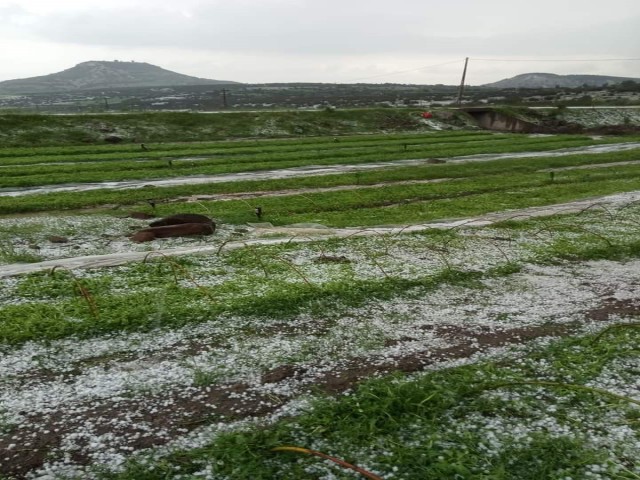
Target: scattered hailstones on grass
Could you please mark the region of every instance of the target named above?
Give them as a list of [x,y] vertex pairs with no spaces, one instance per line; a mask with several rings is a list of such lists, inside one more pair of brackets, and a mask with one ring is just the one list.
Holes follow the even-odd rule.
[[[489,455],[494,456],[500,455],[505,447],[512,448],[519,446],[526,447],[532,441],[532,435],[538,432],[552,438],[569,437],[583,439],[590,448],[599,451],[606,451],[610,453],[610,465],[587,467],[588,471],[601,475],[593,478],[608,478],[608,472],[625,463],[627,459],[640,457],[640,446],[635,429],[626,422],[624,408],[608,408],[609,403],[603,403],[603,407],[607,407],[604,413],[581,409],[581,404],[571,400],[575,393],[554,391],[537,388],[538,394],[532,393],[524,394],[509,390],[487,391],[482,394],[486,397],[499,399],[510,404],[509,413],[503,414],[499,408],[489,416],[479,413],[466,414],[461,422],[456,415],[448,417],[454,431],[461,435],[471,429],[487,440],[479,447]],[[637,371],[638,362],[634,357],[611,362],[597,379],[586,384],[638,400],[640,389],[637,383],[628,389],[629,371]],[[526,418],[522,416],[514,419],[511,413],[515,403],[523,399],[527,401]],[[554,416],[559,409],[566,413],[557,418]],[[539,374],[541,369],[535,369]]]
[[[159,458],[163,455],[158,452],[165,452],[165,454],[173,450],[196,448],[210,442],[218,429],[225,426],[223,424],[206,427],[208,430],[202,429],[187,435],[183,438],[172,442],[171,446],[161,447],[154,455]],[[505,441],[501,440],[499,424],[493,423],[490,427],[491,433],[489,437],[496,439],[487,442],[487,452],[491,453],[498,450]],[[94,458],[95,462],[108,466],[118,471],[119,459],[122,458],[119,454],[111,454],[106,452],[102,455]],[[518,437],[522,440],[524,446],[529,441],[526,439],[527,429],[518,424],[506,425],[503,430],[516,432]],[[539,428],[546,429],[553,425],[547,421],[543,421]],[[469,359],[461,359],[458,363],[463,363],[469,361]],[[80,472],[77,478],[83,478]],[[539,344],[545,344],[541,340]],[[212,433],[204,433],[208,431]],[[84,470],[77,470],[81,472]]]
[[24,303],[28,301],[27,299],[21,297],[17,292],[17,288],[22,280],[20,277],[10,277],[6,278],[0,278],[0,305],[17,305]]
[[[218,225],[214,235],[202,237],[183,237],[160,239],[147,243],[135,243],[127,238],[137,230],[148,227],[148,221],[143,221],[106,215],[88,215],[84,216],[42,216],[24,217],[17,219],[0,219],[0,227],[33,230],[27,233],[13,235],[9,238],[14,248],[22,248],[25,241],[36,246],[38,250],[32,250],[45,261],[80,256],[115,254],[129,252],[142,252],[156,249],[189,246],[211,245],[213,243],[220,243],[232,237],[235,228],[225,225]],[[66,237],[69,241],[62,243],[51,243],[48,238],[53,235]]]
[[585,385],[605,390],[615,394],[630,398],[640,402],[640,357],[632,358],[617,359],[610,362],[606,365],[600,375],[595,379]]
[[[494,279],[487,282],[488,290],[477,290],[443,286],[421,299],[372,302],[364,307],[350,310],[351,321],[346,315],[322,337],[310,338],[304,332],[310,322],[305,314],[287,322],[294,331],[297,324],[302,329],[291,338],[275,336],[270,342],[258,337],[237,342],[215,354],[234,359],[232,363],[238,367],[254,369],[274,367],[270,359],[278,357],[280,361],[297,356],[304,350],[307,362],[324,355],[334,358],[354,355],[354,347],[362,353],[387,339],[416,338],[415,348],[447,346],[437,342],[432,332],[415,330],[415,326],[443,324],[456,324],[471,331],[480,325],[497,328],[506,326],[502,314],[508,315],[508,326],[538,324],[549,319],[570,321],[575,319],[568,311],[577,314],[598,298],[578,288],[567,289],[567,275],[554,276],[558,269],[538,268],[535,275],[521,274],[506,279]],[[30,343],[0,358],[0,371],[7,375],[15,375],[34,367],[43,367],[59,371],[69,364],[102,355],[133,354],[132,361],[151,353],[170,349],[178,353],[174,346],[186,340],[198,338],[234,337],[236,329],[245,324],[251,328],[252,321],[218,320],[160,333],[144,334],[129,333],[79,341],[75,339],[55,341],[50,347],[37,343]],[[505,289],[518,282],[518,277],[527,285],[535,285],[527,295],[505,293]],[[603,269],[594,264],[599,276],[614,276],[618,269]],[[393,353],[394,347],[376,349],[377,354]],[[243,359],[242,352],[253,352],[254,348],[263,353],[259,356],[251,354]],[[632,264],[624,267],[629,271],[619,277],[634,273],[636,267]],[[266,359],[263,364],[250,361],[249,357]],[[339,334],[346,329],[354,332],[350,335]],[[496,294],[502,299],[498,304],[494,303]],[[155,382],[151,369],[148,381]],[[145,368],[135,374],[144,376]],[[474,305],[473,312],[469,311],[468,305]],[[32,362],[38,357],[38,366]],[[590,273],[589,268],[581,274]]]
[[[224,366],[251,373],[255,382],[261,368],[278,366],[272,362],[274,357],[286,362],[299,355],[302,347],[309,361],[322,356],[321,361],[328,361],[327,356],[337,356],[336,363],[358,352],[366,352],[371,345],[360,345],[357,351],[358,339],[377,341],[387,338],[399,338],[417,326],[442,324],[444,319],[469,329],[481,325],[497,327],[506,324],[501,314],[509,316],[508,326],[538,324],[548,320],[561,321],[575,320],[574,314],[598,301],[598,295],[592,288],[581,288],[580,282],[587,278],[605,285],[615,282],[620,285],[630,282],[636,277],[638,262],[631,262],[626,265],[613,262],[595,262],[572,270],[555,267],[529,267],[523,273],[504,279],[490,279],[485,281],[486,290],[476,290],[457,287],[443,286],[420,299],[408,301],[404,299],[385,302],[371,302],[365,307],[352,311],[324,337],[312,338],[301,331],[295,339],[274,335],[271,339],[259,338],[232,342],[228,351],[221,350],[209,356],[193,356],[200,368],[215,363],[217,358],[222,358]],[[183,339],[195,339],[200,334],[211,338],[232,336],[238,331],[221,325],[219,320],[203,325],[191,325],[179,331],[157,332],[150,334],[126,334],[111,336],[109,342],[99,338],[89,341],[67,340],[67,351],[54,348],[62,344],[55,342],[50,346],[31,344],[35,351],[39,349],[45,363],[61,365],[73,358],[90,358],[96,355],[96,346],[104,341],[102,352],[107,356],[117,350],[126,354],[172,349]],[[28,359],[11,355],[0,357],[0,365],[11,371],[25,371],[34,366],[36,353],[32,351],[34,355]],[[101,383],[99,370],[86,369],[76,380],[82,393]],[[158,371],[144,368],[134,374],[135,384],[155,384]],[[433,335],[424,335],[418,339],[417,347],[435,346]],[[499,430],[492,429],[492,435],[498,440],[486,443],[490,451],[499,450]],[[175,377],[168,375],[169,380],[181,384],[186,381],[181,370]],[[112,461],[115,465],[120,457],[105,451],[105,462]],[[234,327],[244,324],[255,327],[249,319],[238,319]],[[159,366],[171,373],[175,366],[169,362]],[[554,424],[543,421],[536,428],[555,428]],[[296,393],[296,384],[288,383],[287,394]],[[378,354],[394,353],[393,347],[379,349]],[[103,375],[105,380],[114,379],[118,372]],[[307,325],[308,321],[300,317],[291,321]],[[336,334],[345,329],[352,332],[342,337]],[[634,292],[630,287],[624,295],[631,297]],[[126,370],[127,362],[120,362],[121,370]],[[377,268],[369,266],[368,276]],[[540,362],[539,368],[544,371],[545,365]],[[625,432],[620,432],[621,438],[627,438]],[[94,383],[87,381],[95,374]],[[462,358],[458,364],[470,361]],[[42,387],[51,389],[49,384]],[[618,378],[611,373],[610,378]]]
[[[278,358],[280,362],[311,361],[320,357],[341,358],[358,354],[373,353],[384,356],[393,355],[397,347],[380,348],[384,338],[394,339],[406,334],[415,338],[415,350],[422,350],[427,343],[433,348],[450,346],[449,342],[428,332],[417,335],[410,331],[416,325],[441,324],[444,312],[448,323],[456,323],[472,330],[477,325],[501,326],[504,322],[495,320],[496,306],[487,301],[504,286],[497,279],[489,292],[463,289],[452,290],[443,287],[431,294],[427,300],[375,302],[368,308],[356,309],[354,317],[344,317],[322,337],[303,336],[299,338],[274,336],[271,340],[245,338],[240,342],[234,341],[228,348],[193,357],[193,368],[206,368],[210,365],[226,366],[225,376],[253,375],[272,364],[269,359]],[[23,347],[22,352],[3,357],[0,366],[4,363],[5,373],[17,373],[30,367],[30,360],[25,360],[24,352],[32,358],[44,359],[48,368],[57,368],[73,359],[91,358],[101,351],[108,355],[118,351],[125,352],[157,351],[180,342],[187,330],[180,334],[176,331],[169,331],[164,339],[156,334],[129,334],[129,341],[114,335],[110,340],[68,341],[56,342],[62,355],[57,357],[46,348],[33,344]],[[93,386],[92,376],[99,373],[102,384],[116,388],[112,393],[131,385],[153,385],[181,383],[191,378],[189,370],[174,364],[181,361],[179,357],[176,361],[163,363],[157,376],[154,368],[142,368],[132,371],[126,368],[126,362],[120,362],[119,367],[107,374],[97,370],[87,369],[83,375],[76,376],[77,385],[88,383]],[[516,319],[525,324],[540,322],[559,314],[566,316],[566,308],[575,308],[575,297],[565,288],[560,296],[560,289],[550,289],[559,296],[553,303],[554,310],[541,310],[538,306],[539,298],[532,295],[529,306],[518,294],[511,299],[503,294],[504,303],[499,306],[510,315],[510,327]],[[457,291],[460,296],[459,301],[484,306],[474,309],[474,321],[470,323],[468,309],[450,310],[450,304]],[[200,334],[217,336],[222,331],[218,323],[212,323],[191,327]],[[91,387],[78,390],[97,394],[101,391],[108,395],[108,390],[95,390]],[[590,298],[577,296],[582,309]],[[29,346],[42,350],[43,354],[29,353]],[[403,324],[397,324],[398,313],[404,318]],[[41,405],[49,403],[43,399],[33,404]],[[411,347],[411,342],[404,342],[405,349]],[[49,388],[47,396],[58,390]],[[266,359],[262,365],[254,359]],[[547,278],[537,274],[536,279]],[[342,334],[346,329],[351,335]],[[477,298],[470,299],[469,294]],[[167,374],[175,370],[176,374]],[[159,376],[163,380],[158,384]],[[122,378],[114,383],[115,378]]]

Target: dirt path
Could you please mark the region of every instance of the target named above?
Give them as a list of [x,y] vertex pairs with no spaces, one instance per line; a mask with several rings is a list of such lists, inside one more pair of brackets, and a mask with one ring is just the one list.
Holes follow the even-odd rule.
[[[68,269],[110,267],[143,260],[148,257],[212,253],[216,254],[223,250],[227,251],[253,245],[271,245],[292,242],[306,242],[332,238],[341,238],[399,234],[409,232],[416,232],[431,229],[452,229],[460,227],[482,227],[506,220],[548,216],[559,214],[575,213],[592,208],[606,208],[640,201],[640,191],[630,192],[565,203],[544,206],[490,213],[481,216],[463,219],[437,221],[421,224],[398,226],[331,229],[320,225],[299,225],[276,227],[266,224],[253,224],[252,238],[239,241],[221,242],[210,246],[182,247],[167,249],[159,249],[152,252],[126,252],[104,255],[96,255],[52,260],[29,264],[15,264],[0,266],[0,277],[5,277],[47,270],[57,267]],[[260,238],[266,236],[280,235],[278,238]]]
[[[148,186],[162,187],[193,184],[205,184],[252,180],[268,180],[348,173],[375,169],[428,164],[433,162],[432,158],[412,159],[351,165],[316,165],[275,170],[255,171],[218,175],[205,175],[181,177],[158,180],[138,180],[58,185],[38,187],[10,188],[0,190],[0,196],[10,196],[15,197],[28,195],[61,192],[73,192],[88,191],[100,189],[111,189],[120,190],[142,188]],[[640,148],[640,142],[622,143],[569,148],[539,152],[522,152],[498,154],[482,154],[447,158],[445,163],[461,163],[523,158],[552,157],[571,155],[579,153],[592,154],[623,151]]]

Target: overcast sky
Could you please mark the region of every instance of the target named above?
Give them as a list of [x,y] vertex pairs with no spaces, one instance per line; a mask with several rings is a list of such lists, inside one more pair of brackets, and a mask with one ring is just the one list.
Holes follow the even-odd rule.
[[131,60],[146,62],[177,72],[200,77],[253,83],[272,82],[337,82],[459,84],[465,56],[470,58],[466,84],[477,85],[528,72],[600,74],[640,77],[640,0],[631,0],[208,0],[0,0],[0,81],[54,73],[88,60]]

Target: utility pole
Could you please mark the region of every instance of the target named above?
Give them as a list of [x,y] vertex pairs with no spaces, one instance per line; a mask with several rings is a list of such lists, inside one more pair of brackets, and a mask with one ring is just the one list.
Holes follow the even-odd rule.
[[223,102],[223,106],[224,108],[228,108],[227,99],[227,93],[229,91],[225,88],[223,88],[222,91]]
[[458,97],[457,102],[459,108],[461,105],[466,75],[468,62],[469,58],[467,57],[466,56],[464,66],[461,83],[459,89]]

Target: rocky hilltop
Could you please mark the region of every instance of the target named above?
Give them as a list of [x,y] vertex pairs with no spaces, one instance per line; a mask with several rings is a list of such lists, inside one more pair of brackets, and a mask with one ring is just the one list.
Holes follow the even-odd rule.
[[576,88],[586,85],[590,87],[596,87],[615,84],[630,80],[640,82],[640,78],[594,75],[582,75],[578,74],[572,75],[560,75],[549,73],[527,73],[514,76],[514,77],[483,85],[484,87],[499,88]]
[[29,93],[70,92],[82,90],[136,87],[162,87],[238,83],[229,81],[205,79],[176,73],[148,63],[136,62],[108,61],[87,61],[58,73],[22,79],[17,79],[0,82],[0,93],[5,94]]

